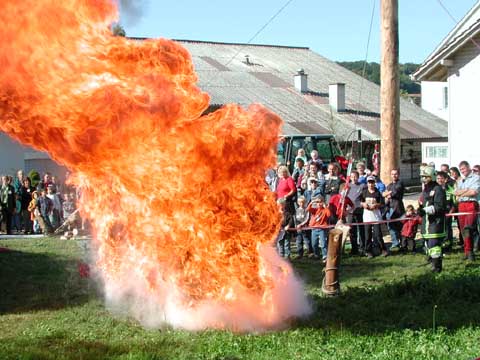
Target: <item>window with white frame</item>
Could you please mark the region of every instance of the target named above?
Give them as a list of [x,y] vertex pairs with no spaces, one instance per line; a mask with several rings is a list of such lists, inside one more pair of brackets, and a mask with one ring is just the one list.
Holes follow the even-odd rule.
[[425,150],[427,154],[425,154],[427,158],[447,158],[448,154],[448,147],[446,144],[445,146],[441,145],[437,145],[433,146],[426,146]]

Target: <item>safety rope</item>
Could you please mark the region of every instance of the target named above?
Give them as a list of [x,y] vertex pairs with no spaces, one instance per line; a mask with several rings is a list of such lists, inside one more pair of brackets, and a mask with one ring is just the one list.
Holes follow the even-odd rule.
[[[420,219],[422,217],[418,216],[416,217],[412,217],[408,218],[402,217],[394,219],[386,220],[381,220],[366,222],[359,222],[345,223],[342,225],[349,226],[366,225],[385,224],[394,222],[398,222],[416,220]],[[329,229],[334,228],[338,225],[322,225],[318,226],[313,226],[303,227],[298,229],[294,228],[288,229],[288,231],[297,231],[321,229]],[[450,213],[445,215],[445,217],[455,217],[453,216],[459,217],[471,215],[479,215],[480,212],[459,212],[455,213]]]

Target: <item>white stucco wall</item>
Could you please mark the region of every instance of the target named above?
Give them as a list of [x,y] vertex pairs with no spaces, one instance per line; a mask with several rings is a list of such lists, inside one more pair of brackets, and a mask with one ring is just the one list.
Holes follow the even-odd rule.
[[51,160],[47,153],[36,151],[30,147],[26,147],[15,141],[3,132],[0,132],[0,175],[10,175],[14,176],[19,169],[23,169],[27,174],[31,170],[36,170],[42,174],[47,171],[61,179],[65,177],[66,168]]
[[2,132],[0,132],[0,174],[5,175],[14,175],[18,169],[24,169],[24,155],[26,148],[21,145],[17,142],[13,141],[9,136]]
[[449,115],[449,140],[450,164],[457,166],[460,161],[467,160],[471,165],[480,164],[480,112],[479,108],[480,98],[480,49],[476,48],[473,44],[469,44],[455,53],[454,62],[454,66],[449,69],[449,75],[448,79],[450,94]]
[[421,107],[425,110],[447,121],[448,121],[448,104],[445,103],[444,94],[445,88],[449,86],[447,82],[428,81],[421,81]]

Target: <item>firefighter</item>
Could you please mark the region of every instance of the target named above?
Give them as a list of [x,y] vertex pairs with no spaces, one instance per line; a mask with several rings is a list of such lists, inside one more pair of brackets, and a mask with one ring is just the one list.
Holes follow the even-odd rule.
[[423,191],[419,203],[420,204],[419,213],[422,217],[421,234],[427,246],[427,254],[432,265],[432,272],[441,272],[442,268],[442,242],[446,236],[446,231],[445,216],[447,209],[446,195],[445,191],[435,180],[435,170],[429,166],[420,167],[420,174],[423,185]]

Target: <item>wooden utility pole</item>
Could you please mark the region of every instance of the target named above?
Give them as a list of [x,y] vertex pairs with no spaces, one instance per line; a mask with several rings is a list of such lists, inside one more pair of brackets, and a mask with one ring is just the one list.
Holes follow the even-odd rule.
[[380,160],[381,179],[386,183],[390,183],[390,171],[395,168],[399,167],[400,161],[400,125],[399,98],[399,74],[398,61],[399,51],[398,28],[398,0],[381,0],[381,137]]

